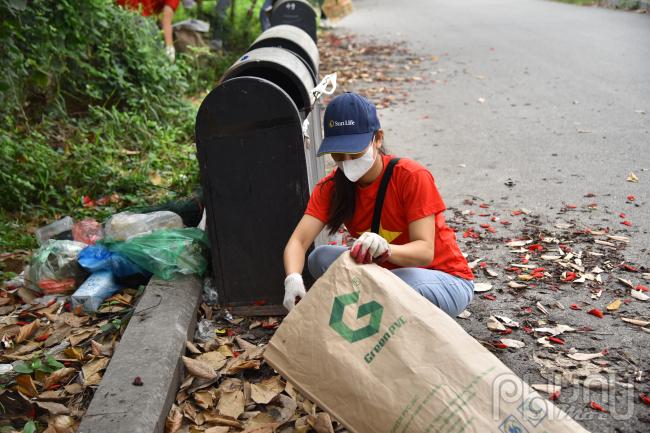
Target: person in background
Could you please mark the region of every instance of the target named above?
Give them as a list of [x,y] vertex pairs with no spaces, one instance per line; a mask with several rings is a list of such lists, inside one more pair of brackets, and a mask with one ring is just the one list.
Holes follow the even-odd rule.
[[140,11],[143,16],[160,16],[160,23],[162,28],[166,54],[172,62],[175,60],[175,50],[173,42],[173,37],[172,22],[174,14],[179,4],[179,0],[116,0],[117,4],[123,7]]

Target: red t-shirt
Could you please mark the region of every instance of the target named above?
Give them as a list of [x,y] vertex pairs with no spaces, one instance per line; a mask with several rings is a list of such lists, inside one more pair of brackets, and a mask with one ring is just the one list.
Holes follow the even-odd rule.
[[[444,214],[446,207],[436,187],[433,176],[425,167],[410,159],[401,159],[395,167],[386,194],[381,218],[379,234],[390,243],[400,245],[410,242],[408,227],[409,223],[427,216],[435,215],[435,240],[433,261],[426,268],[436,269],[469,280],[475,278],[457,244],[455,234],[446,224]],[[372,184],[365,187],[357,186],[355,212],[351,220],[344,222],[353,237],[359,237],[363,232],[370,231],[376,197],[384,171]],[[312,193],[305,213],[327,223],[334,181],[329,181],[335,174],[335,170],[320,181]],[[392,156],[383,155],[384,170]],[[399,267],[385,261],[383,266],[390,269]]]
[[175,11],[179,4],[179,0],[117,0],[118,5],[132,9],[139,10],[142,6],[142,15],[145,16],[155,15],[159,14],[166,5],[170,7]]

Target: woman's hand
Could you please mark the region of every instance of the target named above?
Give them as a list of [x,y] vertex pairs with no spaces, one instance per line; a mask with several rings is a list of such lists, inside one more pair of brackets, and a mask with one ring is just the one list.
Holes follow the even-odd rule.
[[384,238],[377,234],[370,232],[364,232],[354,243],[350,253],[352,258],[359,264],[364,263],[368,264],[374,261],[384,261],[390,254],[390,247],[388,242]]
[[283,304],[285,308],[289,311],[293,309],[296,303],[296,298],[303,298],[306,294],[306,292],[302,277],[299,273],[293,273],[286,277],[284,282],[285,290],[285,294]]

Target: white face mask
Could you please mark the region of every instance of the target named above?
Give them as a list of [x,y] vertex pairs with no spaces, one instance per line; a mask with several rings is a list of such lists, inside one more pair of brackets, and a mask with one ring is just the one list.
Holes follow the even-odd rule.
[[364,154],[364,155],[359,158],[351,160],[337,161],[336,165],[342,170],[344,174],[351,182],[355,182],[368,172],[372,166],[375,160],[374,146],[370,145]]

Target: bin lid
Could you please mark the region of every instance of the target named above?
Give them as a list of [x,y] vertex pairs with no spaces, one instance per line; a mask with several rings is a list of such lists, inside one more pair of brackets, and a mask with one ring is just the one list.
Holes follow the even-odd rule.
[[286,24],[282,24],[270,28],[261,34],[249,47],[248,51],[258,48],[265,47],[279,47],[287,49],[300,57],[310,68],[315,81],[318,82],[319,57],[319,53],[317,45],[305,31],[298,27]]
[[310,36],[315,43],[317,43],[317,35],[316,20],[317,10],[306,0],[281,0],[274,2],[271,17],[271,25],[274,26],[285,24],[293,25],[302,29]]
[[285,49],[276,47],[264,47],[252,50],[246,53],[227,70],[222,77],[221,82],[236,77],[251,76],[265,79],[277,85],[287,93],[296,105],[299,110],[309,112],[314,100],[311,92],[316,83],[311,72],[302,60],[292,52]]

